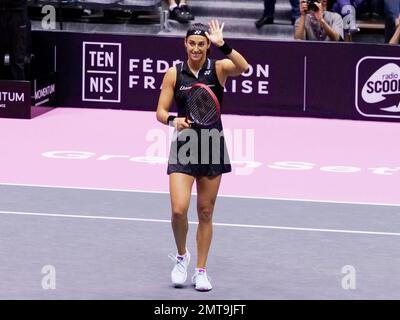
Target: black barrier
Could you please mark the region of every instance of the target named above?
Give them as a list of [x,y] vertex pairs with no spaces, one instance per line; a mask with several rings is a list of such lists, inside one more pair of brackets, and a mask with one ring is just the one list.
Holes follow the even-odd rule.
[[9,118],[30,119],[42,114],[53,109],[51,106],[55,104],[56,90],[56,73],[50,73],[47,75],[39,78],[35,78],[32,82],[28,81],[22,81],[0,80],[0,118]]
[[[131,319],[162,320],[175,320],[179,319],[188,320],[229,320],[254,320],[266,318],[292,318],[294,313],[298,318],[303,316],[309,319],[320,319],[326,309],[335,318],[339,319],[345,314],[352,317],[360,317],[363,313],[381,318],[385,314],[389,317],[398,310],[399,301],[371,300],[288,300],[211,300],[211,298],[200,300],[129,300],[128,296],[123,300],[107,300],[103,299],[93,300],[16,300],[4,300],[0,302],[2,310],[8,310],[14,314],[20,316],[37,314],[47,320],[60,310],[69,318],[75,317],[78,309],[80,315],[89,317],[94,315],[103,316],[108,319],[121,318],[126,318],[128,313]],[[49,311],[43,315],[43,310]],[[163,311],[161,315],[158,310]]]
[[[250,64],[250,69],[239,77],[228,79],[224,99],[223,112],[233,114],[316,117],[365,120],[400,121],[400,46],[299,41],[288,42],[235,39],[229,39],[229,43],[246,57]],[[58,84],[61,89],[57,94],[58,106],[70,107],[128,109],[155,111],[164,73],[168,68],[186,58],[183,42],[183,38],[155,36],[96,34],[36,31],[33,35],[34,53],[38,62],[42,59],[44,64],[53,59],[59,74]],[[212,47],[211,58],[222,58],[220,53]]]
[[30,82],[28,81],[12,81],[0,80],[0,117],[7,118],[14,118],[31,119],[31,95]]

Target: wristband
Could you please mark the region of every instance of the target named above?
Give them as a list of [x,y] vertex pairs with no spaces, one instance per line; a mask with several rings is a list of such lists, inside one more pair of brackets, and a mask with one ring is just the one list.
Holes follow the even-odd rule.
[[228,45],[226,41],[225,41],[223,45],[219,47],[218,47],[225,55],[229,55],[231,53],[233,49]]
[[177,116],[169,115],[167,119],[167,125],[172,126],[174,126],[172,122],[173,122],[176,117]]

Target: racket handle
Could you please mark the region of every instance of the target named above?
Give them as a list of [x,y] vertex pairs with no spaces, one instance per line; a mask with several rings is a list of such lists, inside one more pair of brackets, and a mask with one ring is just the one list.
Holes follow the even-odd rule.
[[190,127],[193,125],[189,122],[189,118],[186,114],[185,121],[185,122],[189,124],[189,128]]

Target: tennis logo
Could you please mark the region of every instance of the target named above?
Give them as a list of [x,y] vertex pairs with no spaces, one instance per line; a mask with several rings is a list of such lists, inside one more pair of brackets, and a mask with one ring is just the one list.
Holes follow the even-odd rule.
[[356,70],[356,83],[355,104],[358,112],[364,116],[369,117],[394,118],[400,118],[400,58],[390,57],[365,57],[358,62]]
[[114,102],[119,103],[121,100],[121,43],[83,42],[82,79],[82,100],[85,101],[108,102]]

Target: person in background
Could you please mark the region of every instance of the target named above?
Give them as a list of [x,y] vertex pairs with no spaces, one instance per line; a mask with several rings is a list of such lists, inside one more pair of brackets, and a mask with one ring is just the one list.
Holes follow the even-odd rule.
[[394,34],[396,29],[396,22],[398,19],[400,12],[400,0],[384,0],[384,4],[385,24],[385,42],[387,43],[390,41]]
[[[27,12],[27,0],[0,0],[0,79],[17,80],[25,80],[25,63],[28,40],[28,29],[30,25]],[[8,54],[11,73],[11,78],[8,77],[5,67],[6,54]]]
[[396,30],[389,42],[389,44],[399,44],[400,42],[400,15],[396,20]]
[[[264,0],[264,12],[262,17],[258,20],[255,23],[257,29],[261,28],[264,25],[269,24],[273,24],[274,22],[274,17],[276,0]],[[291,15],[291,19],[292,25],[295,23],[296,19],[300,17],[299,4],[298,0],[290,0],[290,1],[292,8]]]
[[294,38],[298,40],[328,41],[344,41],[343,30],[343,21],[341,17],[338,13],[327,11],[327,0],[316,0],[309,5],[307,0],[300,0],[300,9],[301,15],[295,24],[295,33]]
[[180,0],[178,4],[175,0],[165,0],[169,7],[169,17],[171,20],[175,20],[181,23],[187,23],[191,20],[194,20],[194,15],[193,15],[189,6],[187,2],[187,0]]
[[356,21],[356,14],[367,4],[367,0],[337,0],[333,2],[332,11],[336,12],[342,16],[343,20],[343,27],[346,34],[352,35],[360,31]]

